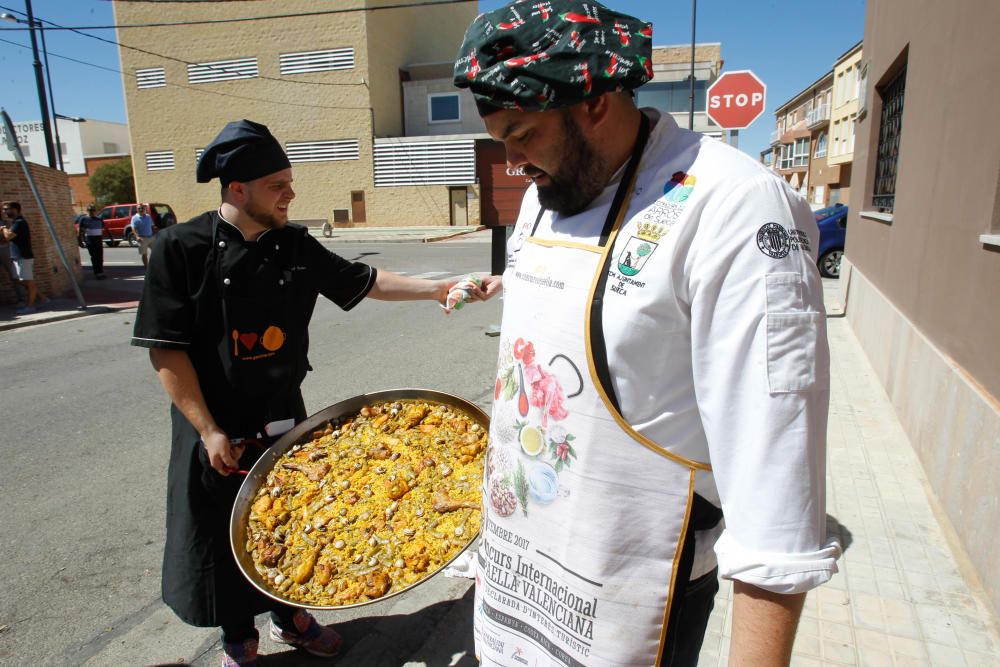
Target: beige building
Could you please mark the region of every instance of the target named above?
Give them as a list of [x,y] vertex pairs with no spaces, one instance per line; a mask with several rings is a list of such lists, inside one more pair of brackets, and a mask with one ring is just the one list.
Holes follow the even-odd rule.
[[849,206],[855,138],[855,122],[857,117],[859,97],[861,92],[862,42],[858,42],[834,63],[833,75],[834,79],[832,103],[830,112],[827,162],[831,167],[836,166],[840,171],[839,188],[830,191],[830,205],[839,202]]
[[834,76],[830,71],[775,110],[776,129],[771,136],[771,148],[762,152],[762,161],[774,169],[815,208],[826,206],[829,200],[831,189],[838,187],[840,175],[838,167],[831,167],[827,162],[830,109]]
[[[654,46],[652,54],[654,79],[637,90],[637,104],[641,107],[653,107],[671,114],[680,127],[688,128],[691,102],[691,44]],[[721,139],[724,132],[707,115],[707,89],[718,77],[723,64],[720,43],[696,43],[694,58],[694,117],[693,130]]]
[[[168,202],[183,220],[219,204],[218,184],[196,184],[194,167],[202,149],[228,121],[245,118],[266,124],[283,144],[291,160],[298,195],[292,209],[292,219],[312,225],[331,220],[340,225],[364,224],[377,226],[478,224],[478,207],[466,205],[477,198],[474,142],[470,137],[447,142],[398,140],[405,135],[403,84],[420,63],[448,63],[455,57],[466,28],[477,14],[476,2],[379,9],[379,5],[409,4],[398,0],[335,1],[318,5],[307,0],[264,0],[238,4],[238,17],[256,19],[233,22],[235,3],[150,3],[114,2],[116,24],[125,25],[184,21],[186,26],[119,28],[118,41],[142,49],[120,48],[138,200]],[[448,99],[433,107],[443,115],[452,109]],[[366,11],[350,11],[361,4]]]
[[[996,608],[1000,607],[1000,475],[1000,306],[1000,133],[987,127],[1000,102],[996,66],[1000,61],[1000,43],[995,34],[1000,21],[1000,2],[979,0],[948,4],[926,0],[877,0],[867,3],[856,138],[848,240],[840,278],[848,318],[921,461],[930,490]],[[919,530],[907,539],[919,540]]]

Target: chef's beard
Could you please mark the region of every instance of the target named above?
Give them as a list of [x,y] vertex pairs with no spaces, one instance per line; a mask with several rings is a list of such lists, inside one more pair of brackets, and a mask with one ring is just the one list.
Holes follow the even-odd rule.
[[259,224],[269,229],[279,229],[285,225],[285,221],[280,220],[271,212],[257,206],[251,197],[246,203],[244,213],[249,217]]
[[539,202],[544,208],[555,211],[563,216],[571,216],[583,211],[603,190],[607,181],[607,162],[584,136],[570,114],[564,112],[562,116],[563,125],[562,154],[555,161],[560,165],[555,172],[547,172],[531,167],[525,169],[526,176],[538,175],[543,173],[549,177],[550,183],[546,185],[536,185]]

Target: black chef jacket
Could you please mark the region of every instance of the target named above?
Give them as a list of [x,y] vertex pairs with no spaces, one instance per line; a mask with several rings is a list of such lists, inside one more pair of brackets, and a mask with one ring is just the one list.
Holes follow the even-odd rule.
[[[308,325],[320,293],[347,311],[367,295],[375,281],[376,269],[331,254],[301,226],[291,224],[262,233],[255,241],[246,241],[240,231],[212,211],[185,223],[161,231],[153,248],[134,329],[132,345],[182,350],[191,357],[207,406],[217,423],[232,438],[258,436],[269,422],[286,419],[303,420],[306,415],[299,388],[308,370]],[[220,626],[269,609],[274,603],[254,589],[240,573],[231,552],[229,542],[229,518],[242,475],[221,476],[212,469],[198,433],[175,407],[171,407],[172,445],[168,475],[167,535],[162,584],[164,601],[186,622],[200,626]],[[248,446],[239,465],[247,470],[263,452]]]

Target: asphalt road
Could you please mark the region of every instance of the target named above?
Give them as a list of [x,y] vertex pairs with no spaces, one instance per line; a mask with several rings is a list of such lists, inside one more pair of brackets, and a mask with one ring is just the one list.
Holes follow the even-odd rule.
[[[135,313],[131,310],[0,332],[0,374],[3,378],[3,416],[0,553],[4,556],[0,596],[0,665],[113,665],[184,661],[198,665],[219,664],[215,630],[191,628],[178,621],[159,599],[159,574],[164,532],[165,476],[169,446],[168,402],[151,369],[145,351],[128,345]],[[367,300],[347,314],[322,299],[312,321],[310,359],[314,370],[302,386],[309,413],[361,392],[399,387],[425,387],[455,393],[489,408],[497,339],[483,334],[499,321],[501,301],[477,304],[447,316],[431,302],[390,303]],[[322,622],[341,622],[351,646],[337,665],[472,664],[469,580],[437,577],[409,594],[353,612],[320,613]],[[489,244],[453,242],[441,244],[327,244],[341,255],[405,274],[433,278],[489,268]],[[263,666],[324,663],[262,641]],[[109,266],[139,263],[135,248],[105,249]]]

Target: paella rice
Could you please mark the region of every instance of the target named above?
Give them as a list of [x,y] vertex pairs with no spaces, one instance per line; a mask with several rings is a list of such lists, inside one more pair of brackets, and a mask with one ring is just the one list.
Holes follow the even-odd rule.
[[391,401],[363,407],[358,414],[330,422],[307,441],[294,446],[277,460],[251,503],[245,547],[258,573],[274,593],[290,601],[317,606],[344,606],[373,600],[403,589],[434,573],[467,545],[479,532],[481,520],[481,483],[488,430],[456,407],[419,401]]

